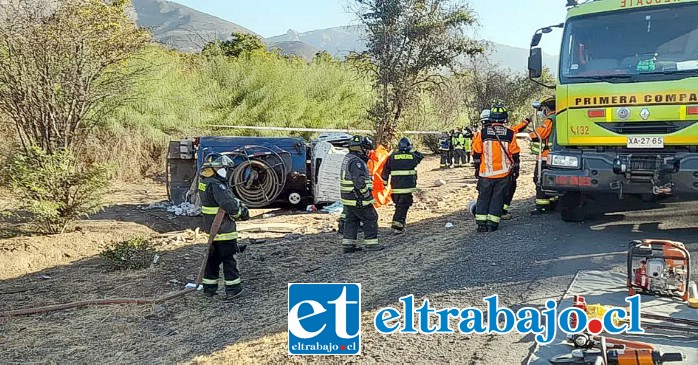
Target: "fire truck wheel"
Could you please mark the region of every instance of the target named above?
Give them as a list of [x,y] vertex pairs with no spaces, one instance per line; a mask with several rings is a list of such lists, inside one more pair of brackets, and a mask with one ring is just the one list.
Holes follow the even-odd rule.
[[566,222],[582,222],[586,215],[586,210],[584,206],[584,199],[581,193],[577,192],[569,192],[560,197],[558,205],[558,209],[560,212],[562,220]]

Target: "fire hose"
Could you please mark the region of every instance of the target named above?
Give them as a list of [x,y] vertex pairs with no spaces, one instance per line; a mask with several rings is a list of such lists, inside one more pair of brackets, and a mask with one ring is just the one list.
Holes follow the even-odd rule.
[[0,311],[0,318],[4,317],[8,317],[29,315],[89,306],[102,305],[129,304],[136,304],[140,305],[151,304],[159,304],[185,295],[197,290],[201,284],[209,253],[213,244],[213,240],[218,232],[226,214],[224,210],[219,208],[212,224],[211,231],[208,240],[206,252],[204,256],[193,288],[187,288],[155,298],[122,298],[100,299],[87,300],[46,306],[5,311]]
[[235,167],[230,178],[230,187],[234,189],[236,194],[248,207],[255,208],[263,207],[277,199],[282,192],[286,184],[287,167],[281,155],[287,151],[277,151],[265,146],[246,146],[229,154],[240,157],[244,160]]

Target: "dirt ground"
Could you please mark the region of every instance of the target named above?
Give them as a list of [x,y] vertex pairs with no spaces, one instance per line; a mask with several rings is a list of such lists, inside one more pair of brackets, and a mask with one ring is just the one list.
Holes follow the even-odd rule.
[[[409,216],[409,230],[407,236],[389,236],[392,206],[379,209],[383,251],[342,255],[335,230],[337,215],[277,209],[253,210],[253,219],[240,225],[243,239],[251,245],[238,259],[246,290],[244,296],[232,303],[207,299],[196,293],[156,306],[127,305],[84,308],[31,316],[0,319],[0,358],[4,364],[34,363],[113,364],[229,363],[234,364],[291,363],[400,363],[521,364],[534,344],[531,339],[514,334],[499,336],[430,335],[380,335],[373,329],[372,318],[379,307],[398,304],[398,298],[408,294],[429,298],[435,307],[484,307],[483,297],[499,293],[504,306],[539,305],[549,298],[560,298],[576,272],[583,269],[623,270],[626,242],[647,237],[682,240],[694,255],[698,249],[696,203],[665,202],[648,206],[633,200],[598,202],[603,208],[584,223],[572,224],[561,222],[558,216],[529,217],[534,190],[532,180],[533,160],[525,158],[511,221],[504,221],[500,232],[476,235],[474,222],[464,212],[468,202],[477,196],[471,168],[438,170],[438,159],[431,155],[419,168],[419,192]],[[166,198],[164,185],[153,182],[117,185],[110,194],[113,204],[102,213],[80,222],[77,232],[48,236],[33,236],[21,216],[8,216],[16,203],[9,195],[0,196],[0,268],[0,311],[97,298],[153,297],[178,290],[195,278],[205,247],[205,237],[194,233],[201,219],[176,217],[161,209],[143,209]],[[287,352],[287,286],[288,282],[361,282],[363,287],[363,355],[355,357],[288,357]],[[111,243],[138,235],[155,236],[160,257],[157,264],[144,271],[109,272],[98,254]],[[447,185],[434,187],[436,179],[446,179]]]

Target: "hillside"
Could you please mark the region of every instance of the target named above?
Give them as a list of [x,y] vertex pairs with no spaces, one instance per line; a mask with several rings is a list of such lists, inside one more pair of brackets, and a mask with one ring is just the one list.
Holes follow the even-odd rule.
[[[334,55],[340,57],[345,56],[351,51],[361,51],[365,49],[365,46],[361,32],[361,27],[357,26],[342,26],[300,33],[291,29],[285,34],[268,38],[266,41],[271,44],[278,42],[294,41],[298,41],[306,43],[313,47],[327,51]],[[505,68],[517,71],[526,71],[529,49],[515,47],[491,42],[488,42],[490,46],[489,54],[493,62]],[[551,69],[556,69],[557,57],[545,54],[543,63]]]
[[298,56],[309,62],[315,57],[316,53],[320,51],[320,50],[304,42],[296,41],[282,41],[273,43],[268,46],[271,49],[279,49],[282,54],[289,55],[293,55]]
[[156,40],[171,47],[184,51],[199,51],[206,42],[216,38],[225,39],[235,32],[241,32],[255,34],[254,32],[236,24],[173,2],[164,0],[132,0],[138,26],[151,29]]
[[265,40],[270,44],[274,44],[280,42],[294,41],[306,43],[315,48],[327,51],[333,55],[341,57],[348,55],[352,51],[360,51],[365,49],[365,43],[361,40],[360,33],[360,27],[354,26],[342,26],[300,33],[291,29],[285,34],[268,38]]

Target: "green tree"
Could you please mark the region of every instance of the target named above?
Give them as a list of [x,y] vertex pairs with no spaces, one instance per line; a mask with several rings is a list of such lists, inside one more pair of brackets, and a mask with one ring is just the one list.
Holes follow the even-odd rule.
[[321,50],[316,53],[313,59],[313,63],[323,63],[330,64],[337,61],[330,53],[324,50]]
[[482,51],[481,46],[466,35],[465,31],[476,23],[476,18],[467,6],[451,0],[355,0],[358,5],[358,12],[361,21],[367,30],[367,51],[363,53],[375,67],[363,68],[372,74],[378,98],[370,112],[376,128],[376,138],[378,143],[388,143],[396,136],[397,128],[404,113],[414,104],[421,89],[443,82],[445,70],[456,68],[462,56],[478,54]]
[[236,58],[245,55],[249,55],[256,52],[266,52],[267,48],[262,39],[252,34],[236,32],[231,34],[230,39],[225,41],[217,40],[206,44],[201,53],[208,56],[222,55],[228,57],[232,57]]
[[[489,108],[496,102],[503,102],[511,114],[510,121],[520,119],[532,112],[531,102],[545,94],[554,92],[543,87],[529,80],[526,74],[503,69],[492,63],[485,56],[472,58],[468,67],[456,80],[461,95],[460,102],[465,106],[465,110],[471,122],[477,122],[481,111]],[[552,78],[547,69],[543,80],[548,81]]]
[[106,3],[102,0],[65,0],[57,3],[55,8],[36,6],[34,1],[18,0],[5,7],[4,19],[0,19],[0,111],[8,116],[14,123],[18,137],[26,153],[34,146],[39,146],[50,154],[60,149],[74,149],[83,146],[84,141],[106,114],[125,101],[126,92],[137,78],[138,71],[129,66],[129,59],[149,43],[150,37],[146,31],[138,29],[125,13],[130,1],[123,0]]
[[18,196],[19,200],[26,209],[34,215],[34,219],[40,231],[47,233],[62,233],[71,222],[79,218],[99,211],[103,204],[102,198],[109,184],[107,177],[109,168],[105,165],[95,165],[85,168],[80,165],[72,152],[66,149],[58,149],[49,155],[45,150],[35,146],[26,151],[21,151],[13,155],[10,161],[8,178],[10,185]]

